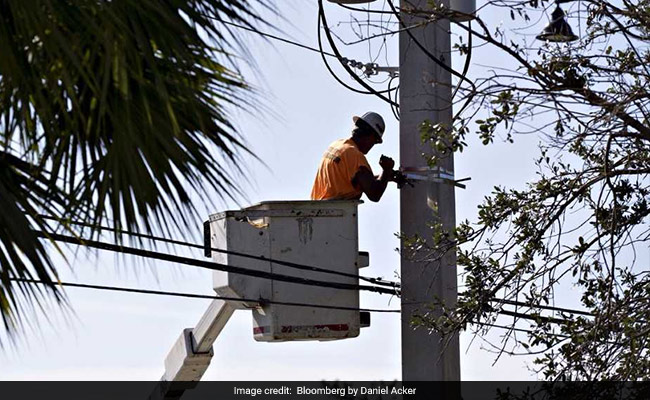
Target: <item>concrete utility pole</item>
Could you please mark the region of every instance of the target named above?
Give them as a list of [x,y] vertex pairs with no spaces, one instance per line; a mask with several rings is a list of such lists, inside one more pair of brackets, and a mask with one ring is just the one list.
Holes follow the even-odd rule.
[[[427,312],[427,306],[436,298],[443,299],[448,304],[454,304],[457,296],[457,279],[455,254],[449,254],[440,262],[429,264],[415,262],[406,258],[403,252],[401,265],[402,299],[402,377],[404,381],[460,381],[459,348],[457,336],[448,342],[442,342],[439,334],[430,334],[425,328],[414,329],[410,323],[413,312]],[[421,153],[432,153],[430,146],[421,144],[419,125],[427,119],[433,122],[450,123],[452,118],[451,99],[451,74],[440,67],[416,45],[408,33],[402,30],[399,35],[400,89],[400,159],[403,170],[432,176]],[[454,186],[449,184],[423,180],[414,187],[401,190],[400,222],[401,232],[409,236],[416,234],[427,239],[431,237],[431,230],[428,226],[436,209],[446,229],[452,229],[455,225],[455,203]],[[415,38],[431,53],[451,67],[449,20],[442,20],[410,31]],[[428,0],[401,0],[401,9],[428,9]],[[452,175],[454,170],[453,157],[449,156],[438,164],[441,168]],[[421,22],[402,11],[401,17],[406,27]],[[449,6],[449,0],[441,0],[445,6]]]

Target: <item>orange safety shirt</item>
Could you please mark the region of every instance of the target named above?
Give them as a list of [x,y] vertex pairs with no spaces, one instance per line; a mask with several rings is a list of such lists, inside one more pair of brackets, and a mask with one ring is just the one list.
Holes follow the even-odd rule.
[[372,170],[365,156],[358,148],[355,142],[351,139],[341,139],[332,143],[324,154],[319,167],[313,186],[311,194],[311,200],[318,200],[360,199],[362,193],[361,186],[353,183],[353,179],[360,168],[367,168],[372,174]]

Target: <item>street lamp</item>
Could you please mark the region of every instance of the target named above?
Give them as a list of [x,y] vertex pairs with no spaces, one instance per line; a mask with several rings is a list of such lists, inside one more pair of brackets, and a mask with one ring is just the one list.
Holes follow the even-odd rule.
[[556,3],[556,8],[552,13],[550,22],[539,35],[536,36],[537,39],[552,42],[570,42],[578,40],[578,36],[573,33],[571,28],[567,21],[565,12],[560,8],[560,4],[568,2],[567,0],[558,0]]

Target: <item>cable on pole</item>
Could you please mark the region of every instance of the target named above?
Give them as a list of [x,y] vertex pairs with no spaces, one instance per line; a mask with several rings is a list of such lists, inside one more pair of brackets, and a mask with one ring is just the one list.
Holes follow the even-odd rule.
[[342,82],[330,67],[324,56],[327,56],[339,59],[344,66],[348,64],[357,65],[364,65],[364,64],[348,58],[328,52],[323,49],[320,37],[320,17],[319,20],[319,49],[314,48],[288,39],[260,31],[254,28],[241,25],[226,21],[219,21],[225,24],[241,29],[245,30],[288,44],[321,54],[321,55],[328,70],[340,84],[344,85],[348,89],[357,93],[364,94],[373,95],[377,93],[387,93],[389,90],[381,91],[365,91],[354,88]]
[[[328,71],[336,81],[347,89],[353,92],[361,94],[370,95],[374,95],[377,93],[390,93],[390,90],[375,92],[373,88],[372,91],[366,91],[355,88],[342,81],[338,76],[333,70],[329,64],[323,54],[327,54],[323,49],[322,41],[321,28],[321,19],[319,14],[317,25],[317,31],[318,43],[321,54],[322,59],[325,66]],[[335,56],[341,63],[350,73],[351,75],[356,77],[356,74],[347,67],[347,64],[351,61],[356,64],[353,60],[349,60],[346,58],[340,58]]]
[[[270,304],[330,309],[385,313],[398,313],[402,311],[398,310],[358,308],[354,307],[335,306],[305,303],[273,301],[261,298],[255,299],[222,296],[206,295],[183,292],[178,292],[122,287],[68,282],[47,282],[33,279],[17,278],[10,278],[9,281],[34,284],[40,284],[48,286],[56,285],[64,287],[82,288],[99,290],[123,292],[140,294],[161,295],[176,297],[217,300],[221,300],[229,302],[237,302],[258,303],[259,305]],[[474,322],[469,324],[483,325],[505,329],[523,330],[518,328],[510,328],[503,326],[492,325],[488,323],[480,322]],[[523,314],[508,312],[499,312],[500,314],[507,315],[517,314],[517,316],[526,319],[536,319],[536,317],[530,316]],[[550,321],[548,322],[563,323],[567,322],[563,320],[558,320],[558,322]],[[532,333],[532,331],[526,330],[522,331]],[[547,317],[538,317],[541,318],[549,318]]]
[[[471,21],[468,22],[470,30],[468,33],[467,53],[463,69],[461,73],[462,76],[467,76],[471,64],[472,54],[473,40],[473,36],[471,30]],[[461,84],[457,85],[452,94],[452,99],[454,98],[460,89],[460,85]]]
[[527,303],[493,297],[491,300],[492,301],[510,305],[532,308],[538,308],[544,310],[563,312],[573,314],[593,317],[594,314],[586,311],[564,308],[551,306],[539,305],[532,305]]
[[[273,259],[268,257],[260,256],[234,251],[216,248],[210,246],[210,250],[219,253],[237,256],[255,260],[264,261],[297,269],[323,273],[359,279],[376,285],[394,288],[400,287],[400,282],[386,281],[380,278],[367,277],[338,271],[334,271],[314,266]],[[109,231],[117,233],[176,245],[205,250],[206,246],[194,243],[165,238],[152,235],[118,229],[110,227],[69,220],[63,220],[48,216],[40,215],[42,219],[52,220],[61,223],[81,226],[96,229]]]
[[47,239],[71,244],[138,256],[209,269],[256,277],[312,286],[317,286],[326,287],[343,290],[359,290],[392,295],[399,295],[400,291],[396,288],[392,290],[384,287],[368,285],[364,285],[326,281],[317,280],[255,270],[213,262],[195,259],[169,254],[119,245],[53,233],[47,233],[40,231],[33,231],[36,236]]
[[319,46],[322,50],[322,45],[320,29],[322,20],[323,27],[330,46],[343,67],[355,81],[365,88],[368,92],[363,91],[353,88],[342,81],[335,75],[326,61],[326,65],[331,74],[332,73],[336,80],[350,90],[358,93],[367,94],[373,94],[392,105],[397,105],[395,102],[383,95],[388,90],[382,91],[378,91],[373,88],[356,75],[344,61],[344,57],[342,57],[335,44],[328,27],[323,5],[322,0],[318,0],[319,7],[318,30]]
[[518,318],[540,322],[557,324],[561,325],[565,325],[571,322],[570,320],[546,316],[536,315],[531,315],[502,309],[497,311],[500,315],[512,316]]
[[[532,330],[527,329],[517,328],[513,326],[507,326],[492,324],[485,322],[474,322],[468,324],[475,325],[484,326],[506,330],[513,331],[523,332],[532,335],[541,335],[537,332]],[[543,332],[542,334],[554,337],[557,337],[565,339],[572,339],[572,336],[564,334],[556,333]],[[601,344],[616,345],[620,345],[620,342],[604,341],[594,340],[594,342]]]
[[[354,275],[337,271],[333,271],[317,267],[284,261],[232,251],[211,247],[212,251],[263,261],[266,261],[298,269],[332,274],[347,277],[358,278],[377,285],[395,288],[400,288],[400,282],[380,280],[382,279]],[[126,235],[140,237],[151,240],[199,249],[203,250],[205,246],[197,244],[130,231],[117,229],[112,227],[97,225],[69,220],[62,220],[51,216],[40,215],[41,219],[51,220],[63,223],[110,231]],[[595,315],[587,311],[544,305],[533,305],[523,302],[493,297],[489,301],[510,305],[523,307],[536,308],[543,310],[554,311],[586,316],[592,317]]]
[[[400,121],[400,115],[399,108],[398,104],[397,106],[391,104],[391,110],[393,114],[397,121]],[[399,86],[398,84],[395,88],[395,92],[394,96],[395,98],[394,103],[398,103],[399,90]],[[391,77],[388,83],[388,88],[391,89],[391,86],[392,82],[397,78],[395,77]],[[389,97],[392,100],[390,92],[389,93]]]
[[[472,91],[477,91],[474,83],[465,76],[459,73],[452,68],[446,64],[436,56],[429,51],[413,34],[410,30],[406,29],[406,32],[414,43],[425,53],[428,57],[443,69],[462,80],[468,82],[472,87]],[[406,25],[403,21],[399,13],[391,0],[387,0],[388,3],[397,19],[402,27],[402,28],[406,28]]]
[[321,51],[321,56],[323,61],[326,68],[330,74],[336,81],[347,89],[356,93],[363,94],[374,94],[370,92],[357,89],[349,85],[341,80],[332,69],[324,55],[325,53],[322,46],[321,32],[321,20],[319,14],[317,26],[318,36],[318,41],[319,47]]
[[[511,326],[507,326],[492,324],[484,322],[476,322],[472,323],[469,323],[473,325],[484,326],[506,330],[513,331],[522,332],[530,334],[537,334],[535,331],[526,329],[518,328]],[[570,336],[561,334],[550,333],[549,336],[560,337],[566,339],[570,339]]]
[[264,32],[258,30],[254,28],[248,27],[230,22],[226,21],[220,21],[220,22],[234,27],[252,32],[262,36],[270,38],[279,41],[308,50],[334,58],[338,58],[337,56],[331,53],[318,49],[284,38]]
[[[262,299],[264,298],[252,299],[222,296],[204,295],[191,293],[132,288],[110,286],[65,282],[55,282],[53,284],[65,287],[81,288],[90,289],[112,291],[142,294],[159,295],[188,298],[217,300],[221,300],[229,302],[244,302],[257,303],[261,306],[268,304],[291,306],[317,308],[380,313],[399,313],[400,310],[362,308],[316,304],[277,301]],[[9,278],[10,281],[51,286],[52,283],[33,279]]]
[[339,6],[345,9],[347,9],[351,11],[360,12],[366,12],[376,14],[393,14],[393,12],[391,11],[378,10],[366,9],[358,8],[349,6],[344,4],[338,3]]
[[[263,299],[250,299],[221,296],[205,295],[191,293],[132,288],[78,283],[66,282],[58,282],[53,284],[66,287],[121,292],[139,294],[155,295],[187,298],[217,300],[221,300],[229,302],[244,302],[257,303],[261,305],[268,304],[312,308],[329,309],[353,311],[377,313],[401,313],[401,310],[381,309],[361,308],[304,303],[274,301]],[[484,326],[533,334],[537,334],[534,331],[520,328],[492,324],[485,322],[475,322],[469,324],[474,325]],[[9,278],[10,281],[51,286],[52,284],[47,282],[33,279]],[[570,336],[559,334],[549,334],[552,336],[570,339]]]

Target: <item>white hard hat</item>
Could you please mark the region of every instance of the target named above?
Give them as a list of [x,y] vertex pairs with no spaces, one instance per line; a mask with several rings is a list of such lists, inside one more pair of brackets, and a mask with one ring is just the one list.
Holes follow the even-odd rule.
[[368,124],[376,132],[378,144],[383,142],[382,138],[385,128],[385,123],[382,117],[378,113],[372,112],[367,112],[360,117],[358,116],[353,116],[353,120],[356,125],[358,120],[361,120]]

